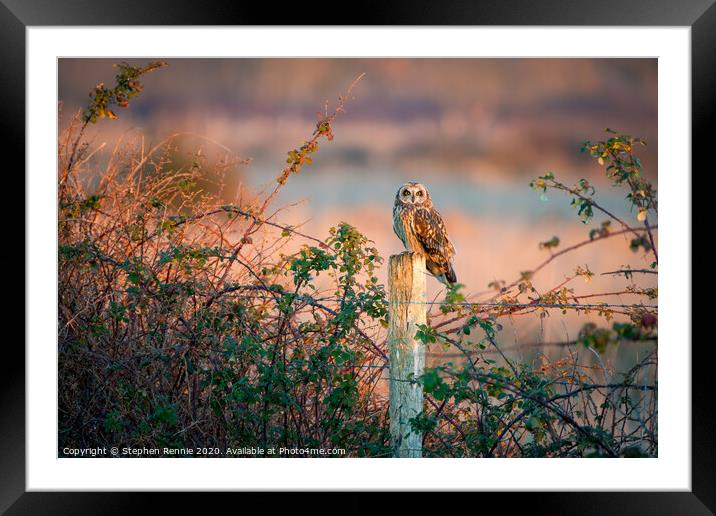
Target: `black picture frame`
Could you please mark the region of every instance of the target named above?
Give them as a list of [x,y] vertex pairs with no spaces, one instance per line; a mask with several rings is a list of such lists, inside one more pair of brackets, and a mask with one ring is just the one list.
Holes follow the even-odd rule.
[[[305,21],[310,24],[345,25],[466,25],[691,26],[692,64],[692,168],[713,169],[709,129],[713,129],[716,83],[716,0],[546,0],[527,2],[516,0],[473,2],[414,0],[387,4],[376,2],[350,5],[350,14],[338,16],[337,6],[324,5],[311,10]],[[0,86],[3,94],[0,103],[0,117],[8,159],[17,161],[15,166],[6,168],[5,184],[10,197],[20,204],[5,227],[7,236],[20,249],[25,240],[25,225],[16,214],[25,212],[25,161],[25,30],[28,26],[47,25],[287,25],[302,17],[293,9],[281,10],[265,3],[222,0],[197,3],[165,0],[123,0],[115,2],[92,2],[84,0],[0,0]],[[692,492],[548,493],[496,494],[489,497],[510,496],[509,510],[524,509],[555,514],[713,514],[716,509],[715,477],[716,423],[713,398],[708,380],[711,376],[710,341],[692,347]],[[148,511],[149,502],[159,494],[115,493],[25,493],[25,352],[6,330],[0,376],[0,510],[13,514],[122,514]],[[5,295],[17,309],[27,309],[21,277],[33,273],[18,263],[17,252],[0,254],[4,269],[17,285],[8,286]],[[340,498],[340,507],[366,512],[372,505],[351,501],[363,496],[356,493]],[[192,508],[184,494],[175,494],[162,501],[163,512],[168,512],[170,505],[179,504],[185,510]],[[339,502],[323,495],[320,506],[328,508]],[[685,347],[691,345],[691,335],[685,333],[684,342],[670,344]],[[412,498],[417,507],[426,508],[424,496]],[[484,509],[486,493],[473,495]],[[300,504],[302,499],[292,495],[290,504]],[[661,171],[687,175],[688,171]],[[18,319],[7,317],[7,325]],[[415,510],[406,504],[405,511]],[[25,274],[17,273],[20,266]]]

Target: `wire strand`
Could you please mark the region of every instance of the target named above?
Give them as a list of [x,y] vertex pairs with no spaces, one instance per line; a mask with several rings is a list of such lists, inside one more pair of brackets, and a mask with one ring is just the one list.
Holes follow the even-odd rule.
[[[414,305],[424,305],[431,306],[435,305],[446,306],[484,307],[527,308],[567,308],[586,309],[609,308],[649,308],[658,309],[658,305],[637,303],[631,304],[593,303],[516,303],[494,302],[460,302],[438,301],[409,301],[387,300],[388,303],[403,305],[403,304]],[[321,302],[339,302],[346,301],[342,298],[334,297],[328,297],[314,298],[309,296],[289,294],[288,295],[294,297],[294,301]],[[284,294],[276,291],[276,296],[259,294],[254,294],[246,297],[273,300],[278,296],[282,296]]]

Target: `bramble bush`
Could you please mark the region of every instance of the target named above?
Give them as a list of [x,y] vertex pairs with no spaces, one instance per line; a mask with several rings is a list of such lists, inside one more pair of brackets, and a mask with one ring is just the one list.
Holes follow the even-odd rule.
[[[642,225],[634,228],[597,203],[595,188],[584,178],[571,188],[558,180],[552,171],[530,183],[546,202],[548,189],[567,192],[580,220],[586,224],[594,217],[595,210],[609,217],[587,233],[589,239],[556,252],[561,240],[556,235],[538,246],[551,256],[534,269],[522,272],[519,278],[508,285],[501,279],[490,284],[496,292],[483,302],[466,303],[459,284],[451,289],[433,319],[437,322],[421,327],[416,336],[427,345],[435,343],[458,349],[463,356],[460,365],[448,362],[426,370],[420,379],[429,402],[424,411],[412,421],[413,428],[424,432],[426,452],[435,456],[604,457],[646,457],[658,454],[657,423],[657,354],[655,348],[625,373],[615,376],[602,365],[602,379],[578,361],[578,347],[584,347],[599,355],[610,345],[631,341],[657,341],[657,310],[650,302],[658,297],[657,288],[641,288],[632,281],[635,274],[657,274],[658,258],[653,227],[649,222],[649,214],[657,215],[656,189],[643,177],[641,163],[632,150],[644,141],[606,129],[611,136],[604,141],[584,143],[583,148],[603,166],[614,187],[628,187],[626,199]],[[578,296],[566,285],[579,276],[590,282],[594,274],[586,264],[550,290],[539,292],[532,283],[533,276],[559,256],[616,235],[631,235],[630,250],[653,257],[649,269],[632,270],[628,267],[603,273],[623,276],[629,283],[619,291]],[[511,360],[498,345],[496,337],[501,328],[499,318],[535,313],[544,318],[554,311],[566,312],[595,313],[608,323],[604,328],[591,321],[583,325],[576,340],[564,343],[569,355],[552,363],[542,354],[540,366]],[[602,300],[612,295],[635,295],[641,301],[628,305],[611,304]],[[628,317],[628,322],[613,321],[615,313]],[[612,230],[612,222],[620,227]]]
[[[74,116],[59,139],[58,304],[59,448],[97,446],[226,448],[253,446],[344,448],[349,456],[391,456],[387,399],[381,389],[389,366],[386,347],[387,294],[375,275],[383,260],[373,243],[354,226],[341,221],[322,240],[277,220],[281,210],[271,208],[278,193],[315,158],[321,144],[333,139],[333,122],[343,111],[360,76],[338,100],[335,110],[322,112],[309,139],[287,153],[286,165],[269,194],[227,205],[226,175],[247,162],[229,155],[211,164],[199,150],[184,165],[174,159],[180,135],[172,135],[148,150],[141,145],[117,145],[102,170],[90,160],[93,151],[83,139],[87,124],[118,117],[113,107],[127,108],[142,90],[144,75],[165,66],[158,62],[139,69],[122,62],[112,88],[99,84],[92,90],[87,108]],[[423,342],[458,349],[464,358],[427,369],[419,379],[426,394],[425,410],[411,423],[423,432],[425,456],[656,456],[656,352],[650,354],[622,377],[613,379],[606,369],[600,381],[576,362],[574,349],[581,345],[596,354],[627,340],[656,340],[657,310],[642,302],[626,307],[606,304],[598,292],[587,305],[566,286],[570,279],[594,275],[586,265],[549,292],[538,292],[530,281],[543,267],[566,252],[621,234],[632,234],[631,250],[654,255],[651,269],[610,271],[630,282],[623,291],[645,299],[656,299],[656,289],[642,289],[633,284],[633,274],[656,273],[658,259],[650,216],[656,217],[656,192],[641,176],[641,166],[632,149],[642,141],[614,133],[607,141],[585,144],[585,150],[603,164],[616,186],[626,186],[640,226],[634,228],[602,209],[587,181],[568,188],[549,173],[531,184],[544,195],[550,188],[570,193],[584,223],[600,210],[610,219],[590,230],[587,241],[561,249],[559,236],[539,244],[551,256],[510,284],[496,279],[488,299],[470,301],[460,285],[450,288],[415,336]],[[568,310],[599,313],[608,324],[603,328],[589,322],[568,347],[570,355],[556,362],[516,363],[497,345],[501,318],[533,314],[543,317]],[[629,322],[613,322],[615,312],[627,316]]]

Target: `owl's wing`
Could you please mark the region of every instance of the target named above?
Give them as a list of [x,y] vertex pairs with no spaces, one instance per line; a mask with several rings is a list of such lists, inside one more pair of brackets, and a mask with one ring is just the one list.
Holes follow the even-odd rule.
[[455,253],[455,249],[449,238],[443,221],[439,213],[433,208],[431,209],[423,209],[417,210],[414,216],[414,223],[415,233],[418,240],[422,245],[429,258],[438,264],[447,264]]

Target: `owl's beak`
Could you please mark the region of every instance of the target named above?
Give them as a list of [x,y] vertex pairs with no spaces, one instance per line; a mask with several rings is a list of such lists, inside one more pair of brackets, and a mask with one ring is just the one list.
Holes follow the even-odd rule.
[[414,197],[416,197],[414,193],[411,193],[411,202],[414,203],[415,203],[416,198]]

